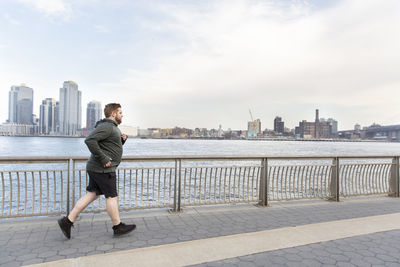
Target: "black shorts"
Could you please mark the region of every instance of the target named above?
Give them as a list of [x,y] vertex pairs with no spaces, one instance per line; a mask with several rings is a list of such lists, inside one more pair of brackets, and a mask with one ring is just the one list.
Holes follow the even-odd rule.
[[87,171],[87,172],[89,176],[89,184],[86,189],[89,192],[95,192],[97,196],[98,195],[105,195],[105,198],[112,197],[117,197],[118,195],[116,187],[116,174],[115,172],[107,173],[100,173],[89,171]]

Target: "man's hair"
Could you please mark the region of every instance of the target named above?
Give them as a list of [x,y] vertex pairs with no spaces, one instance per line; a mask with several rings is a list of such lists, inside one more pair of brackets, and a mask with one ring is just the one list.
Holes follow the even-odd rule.
[[106,118],[110,117],[114,111],[115,111],[119,108],[121,108],[121,105],[118,103],[110,103],[106,105],[104,109],[104,114]]

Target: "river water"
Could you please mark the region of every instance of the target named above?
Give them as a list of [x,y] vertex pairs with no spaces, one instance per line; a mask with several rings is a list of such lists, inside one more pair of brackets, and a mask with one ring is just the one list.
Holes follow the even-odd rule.
[[[191,140],[185,139],[181,140],[165,139],[141,139],[129,138],[124,146],[124,155],[134,156],[155,155],[224,155],[247,156],[251,155],[260,156],[351,156],[380,155],[400,155],[400,143],[374,142],[323,142],[301,141],[261,141],[239,140]],[[0,136],[0,156],[89,156],[89,152],[82,138],[38,137],[10,137]]]

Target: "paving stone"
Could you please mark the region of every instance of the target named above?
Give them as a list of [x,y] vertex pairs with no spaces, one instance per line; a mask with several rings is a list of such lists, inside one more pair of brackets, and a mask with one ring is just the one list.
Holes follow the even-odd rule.
[[6,257],[1,257],[0,260],[0,264],[4,264],[8,262],[14,261],[16,257],[14,256],[4,256]]
[[355,265],[356,266],[371,266],[371,264],[367,262],[362,259],[351,259],[350,262],[351,263]]
[[49,251],[51,250],[44,252],[38,254],[38,257],[41,258],[46,258],[57,255],[57,251]]
[[78,253],[87,253],[91,252],[95,250],[95,247],[93,246],[85,246],[87,247],[83,247],[78,249]]
[[106,244],[98,246],[96,248],[97,251],[107,251],[114,248],[114,246],[109,244]]
[[39,255],[36,253],[31,253],[29,254],[21,255],[16,258],[16,260],[20,261],[24,261],[36,258]]
[[121,243],[116,243],[114,246],[115,249],[123,249],[128,248],[130,247],[130,243],[128,242],[119,242]]
[[64,256],[73,254],[77,252],[77,249],[75,248],[68,248],[70,249],[66,249],[58,252],[59,255]]
[[[348,262],[340,262],[340,261],[336,263],[336,266],[341,267],[354,267],[357,266],[353,264]],[[363,267],[368,267],[364,265]]]
[[393,257],[393,256],[382,254],[377,254],[376,257],[377,258],[385,262],[399,262],[399,266],[400,264],[399,258],[400,256],[400,254],[398,258]]
[[44,259],[44,262],[48,262],[61,260],[66,258],[65,256],[58,255],[54,256],[48,257]]
[[363,259],[364,261],[369,263],[372,264],[383,264],[384,262],[378,258],[372,257],[364,257]]
[[15,261],[9,261],[11,262],[7,262],[3,264],[0,265],[3,267],[14,267],[21,266],[21,262]]
[[23,262],[22,265],[27,265],[36,264],[43,263],[44,260],[40,258],[33,258],[35,259],[31,259]]
[[339,254],[331,254],[329,257],[337,261],[338,262],[348,262],[350,260],[347,256]]
[[321,266],[322,264],[316,260],[308,259],[304,259],[306,260],[301,261],[300,265],[301,264],[304,266],[315,267],[313,266],[317,267],[315,266]]

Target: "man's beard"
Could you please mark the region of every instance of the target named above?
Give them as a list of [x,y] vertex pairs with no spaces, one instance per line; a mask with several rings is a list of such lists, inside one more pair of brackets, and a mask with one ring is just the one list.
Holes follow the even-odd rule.
[[117,118],[116,116],[115,121],[116,121],[118,125],[122,123],[122,118]]

